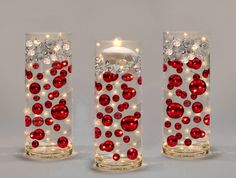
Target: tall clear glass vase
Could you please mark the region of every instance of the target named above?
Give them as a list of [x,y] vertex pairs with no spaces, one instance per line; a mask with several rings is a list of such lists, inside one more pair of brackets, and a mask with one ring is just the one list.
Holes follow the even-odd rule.
[[95,128],[95,163],[98,168],[106,170],[115,171],[131,170],[140,167],[142,164],[142,150],[141,127],[142,116],[141,107],[142,102],[141,91],[142,80],[141,73],[141,59],[139,53],[139,47],[137,42],[129,41],[123,41],[119,39],[116,39],[112,41],[102,41],[97,43],[95,66],[95,101],[96,105]]
[[203,157],[209,154],[210,150],[210,107],[209,103],[210,83],[210,55],[208,38],[206,34],[186,32],[166,32],[164,35],[163,51],[164,61],[163,67],[164,75],[164,110],[164,116],[163,153],[167,156],[174,158],[188,158]]
[[25,112],[25,133],[26,137],[25,148],[25,152],[29,157],[39,159],[62,159],[67,157],[72,154],[72,144],[71,139],[72,125],[72,110],[71,95],[72,91],[71,82],[71,72],[72,68],[71,61],[71,47],[70,34],[64,33],[30,33],[26,34],[25,75],[25,95],[26,99]]

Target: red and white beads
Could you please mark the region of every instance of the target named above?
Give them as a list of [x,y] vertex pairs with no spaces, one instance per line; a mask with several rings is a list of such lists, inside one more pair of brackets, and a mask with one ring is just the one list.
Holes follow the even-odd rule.
[[164,126],[165,132],[164,144],[170,147],[174,148],[179,145],[188,147],[192,145],[200,144],[207,141],[210,122],[209,95],[209,77],[210,73],[209,64],[209,56],[208,41],[204,38],[197,36],[193,38],[176,33],[170,35],[166,34],[165,38],[168,39],[164,43],[164,58],[163,71],[165,74],[165,96],[164,100],[166,109],[164,114],[165,116]]
[[[139,104],[137,97],[139,96],[140,85],[142,85],[142,80],[141,76],[128,72],[121,74],[114,73],[110,72],[104,72],[95,82],[95,87],[97,102],[97,109],[95,125],[95,141],[97,146],[98,152],[112,152],[113,154],[112,160],[116,161],[120,161],[122,159],[121,155],[125,155],[128,159],[133,160],[137,159],[139,154],[138,152],[140,145],[137,145],[137,142],[141,139],[139,134],[140,132],[140,126],[141,114]],[[131,111],[132,115],[129,114]],[[119,150],[119,153],[116,151]]]

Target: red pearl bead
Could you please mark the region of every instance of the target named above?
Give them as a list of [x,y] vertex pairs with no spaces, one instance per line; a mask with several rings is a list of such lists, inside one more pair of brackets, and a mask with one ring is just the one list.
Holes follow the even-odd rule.
[[190,118],[186,116],[182,118],[182,123],[185,124],[189,124],[190,120]]
[[127,156],[130,160],[134,160],[137,159],[138,155],[138,151],[134,148],[130,148],[127,152]]
[[203,108],[203,105],[199,102],[195,102],[194,104],[193,102],[192,108],[193,112],[198,113],[202,112]]
[[69,111],[67,107],[63,105],[58,104],[58,105],[53,106],[51,110],[51,113],[53,118],[58,120],[62,120],[66,118],[69,114]]
[[185,100],[183,104],[185,107],[189,107],[191,105],[191,101],[187,100]]
[[118,161],[120,159],[120,155],[116,153],[113,155],[113,160]]
[[64,148],[67,147],[69,142],[67,138],[63,136],[59,138],[58,139],[57,144],[60,148]]
[[55,131],[59,131],[61,128],[62,127],[58,124],[55,124],[53,127]]
[[183,127],[182,126],[180,123],[176,123],[175,125],[175,129],[178,130],[179,130]]
[[122,93],[123,98],[127,100],[129,100],[133,98],[133,96],[134,98],[136,94],[136,90],[134,88],[130,87],[129,87],[125,89],[124,89]]
[[171,66],[174,68],[182,68],[183,64],[180,60],[176,59],[172,61]]
[[98,119],[102,119],[103,117],[103,113],[99,112],[98,112],[96,116],[97,116]]
[[200,123],[201,121],[201,117],[199,116],[194,116],[193,121],[196,123]]
[[166,102],[167,105],[169,105],[173,102],[172,101],[171,99],[167,99]]
[[61,62],[62,66],[65,67],[68,65],[68,61],[66,60],[65,60]]
[[195,139],[197,139],[201,137],[201,135],[202,131],[197,127],[193,128],[192,128],[190,132],[191,137]]
[[59,95],[59,91],[58,90],[54,90],[53,93],[54,98],[57,98]]
[[121,89],[123,90],[127,88],[128,86],[128,85],[124,83],[122,84],[121,85]]
[[165,125],[166,128],[170,128],[171,126],[171,122],[169,121],[165,121],[164,125]]
[[166,110],[167,114],[170,118],[176,119],[181,117],[183,114],[184,113],[184,109],[182,105],[178,103],[171,103],[167,108]]
[[113,95],[112,100],[115,102],[119,101],[119,95]]
[[49,93],[48,95],[48,99],[53,100],[54,98],[54,97],[53,93]]
[[105,134],[106,137],[109,138],[112,136],[112,132],[110,131],[106,131]]
[[182,134],[179,132],[177,133],[175,134],[177,135],[175,135],[178,140],[180,140],[182,138]]
[[107,90],[110,91],[112,90],[113,86],[111,84],[107,84],[106,87]]
[[37,127],[39,127],[43,125],[44,123],[44,121],[42,117],[36,117],[34,118],[33,119],[33,125]]
[[129,103],[128,102],[124,102],[123,105],[124,109],[128,109],[129,107]]
[[125,136],[124,135],[123,140],[125,143],[129,143],[130,139],[130,137],[129,136]]
[[33,138],[38,139],[36,140],[41,140],[45,137],[45,133],[44,130],[40,129],[36,129],[33,133]]
[[32,146],[33,148],[37,148],[39,146],[39,142],[37,140],[33,140],[35,141],[32,141]]
[[102,122],[104,126],[110,126],[113,122],[113,120],[111,116],[109,115],[104,115],[102,119]]
[[190,146],[192,143],[191,139],[185,139],[184,143],[186,146]]
[[182,79],[179,75],[175,74],[172,74],[169,78],[169,83],[175,86],[175,87],[179,87],[182,83]]
[[167,65],[165,64],[163,64],[163,72],[166,72],[167,70]]
[[65,77],[67,76],[67,71],[65,70],[61,70],[60,72],[60,76]]
[[67,81],[65,77],[58,76],[54,78],[53,83],[54,87],[59,88],[60,88],[65,85]]
[[108,82],[112,82],[114,78],[113,77],[114,74],[110,72],[105,72],[103,75],[103,79],[104,81],[110,83]]
[[51,118],[46,118],[45,120],[45,124],[49,126],[53,124],[53,119]]
[[117,108],[119,112],[120,110],[120,112],[124,111],[124,107],[123,104],[119,104]]
[[135,112],[134,114],[134,118],[135,116],[138,120],[141,116],[141,113],[139,112]]
[[117,129],[117,131],[116,129],[114,133],[116,137],[121,137],[123,135],[123,131],[121,129]]
[[122,129],[128,132],[130,132],[136,130],[138,126],[138,119],[133,116],[128,116],[124,117],[121,121],[121,125]]
[[95,86],[97,91],[101,91],[102,89],[102,84],[100,83],[95,82]]
[[35,69],[38,69],[39,68],[39,64],[37,63],[35,63],[31,66]]
[[122,118],[122,114],[120,112],[116,112],[114,115],[114,118],[119,120],[120,119]]
[[55,69],[51,69],[50,72],[51,75],[54,76],[57,74],[57,70]]
[[68,70],[71,74],[72,72],[72,65],[68,66]]
[[43,74],[42,73],[38,73],[37,76],[38,81],[39,80],[43,79]]
[[46,84],[43,86],[45,90],[49,90],[51,88],[50,84]]
[[122,80],[126,81],[127,82],[134,80],[133,79],[133,75],[129,73],[126,73],[122,75]]
[[28,127],[30,126],[32,121],[31,122],[31,118],[29,116],[25,116],[25,126]]
[[105,112],[110,113],[114,112],[113,111],[113,108],[110,106],[106,106],[105,108]]
[[36,103],[32,106],[32,110],[34,114],[38,114],[38,115],[42,113],[43,111],[43,107],[40,103]]
[[143,77],[139,76],[137,81],[139,85],[142,85],[142,78]]
[[208,77],[210,73],[210,69],[206,69],[208,70],[204,70],[202,73],[202,75],[204,78],[208,78]]
[[25,75],[28,80],[32,79],[33,75],[34,74],[30,71],[25,70]]
[[58,70],[62,68],[63,67],[61,63],[62,62],[56,61],[52,63],[52,68]]
[[177,145],[178,141],[176,137],[177,136],[171,135],[169,136],[168,136],[167,140],[167,144],[171,147],[173,147]]
[[97,127],[95,127],[94,132],[95,137],[96,139],[100,138],[102,133],[101,131],[102,130]]
[[40,92],[41,88],[39,84],[37,83],[32,83],[29,87],[30,92],[33,94],[38,94]]
[[113,151],[114,147],[114,143],[110,140],[108,140],[104,142],[105,150],[105,151],[109,152]]
[[192,94],[200,95],[204,93],[206,90],[206,85],[204,81],[202,80],[196,80],[192,81],[189,85],[189,90],[190,90]]
[[59,104],[64,105],[66,105],[66,100],[64,99],[60,99],[59,102]]
[[35,101],[39,101],[40,99],[40,97],[38,96],[34,96],[33,99]]
[[203,121],[205,125],[209,126],[210,124],[210,114],[206,114],[208,115],[205,115]]
[[104,94],[102,94],[99,98],[99,103],[103,106],[105,106],[109,104],[110,102],[110,97],[108,95]]

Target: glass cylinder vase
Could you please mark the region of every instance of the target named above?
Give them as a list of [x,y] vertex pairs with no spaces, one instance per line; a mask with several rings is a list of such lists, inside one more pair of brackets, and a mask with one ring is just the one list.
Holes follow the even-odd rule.
[[209,43],[207,35],[199,33],[175,32],[164,32],[163,50],[164,62],[163,66],[164,76],[164,121],[164,135],[163,152],[166,156],[174,158],[188,158],[203,157],[209,154],[210,150],[210,110],[209,101],[210,79],[210,58]]
[[25,46],[26,52],[25,56],[26,60],[25,71],[25,92],[26,96],[25,115],[26,138],[25,147],[25,152],[29,157],[39,159],[62,159],[67,157],[72,154],[71,132],[72,128],[71,122],[72,116],[72,110],[71,95],[72,91],[71,82],[71,72],[72,68],[71,61],[71,47],[70,34],[64,33],[30,33],[26,35],[26,41]]
[[141,87],[142,83],[141,70],[141,63],[138,43],[133,41],[123,41],[119,39],[116,39],[112,41],[105,41],[97,42],[95,66],[95,101],[96,105],[95,128],[95,163],[96,167],[106,170],[116,171],[131,170],[140,167],[142,164],[142,151],[141,128],[141,122],[142,118],[141,109]]

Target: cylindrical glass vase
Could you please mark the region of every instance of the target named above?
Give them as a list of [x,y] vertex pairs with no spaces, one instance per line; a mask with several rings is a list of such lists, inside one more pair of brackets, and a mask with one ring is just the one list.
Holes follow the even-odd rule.
[[64,33],[30,33],[26,35],[26,39],[25,48],[26,52],[25,56],[26,60],[25,71],[25,94],[26,99],[25,112],[26,139],[25,146],[25,153],[32,158],[41,159],[62,159],[67,157],[72,154],[71,134],[72,128],[71,122],[72,116],[72,110],[71,95],[72,91],[71,82],[71,72],[72,68],[71,61],[71,47],[70,34]]
[[188,158],[203,157],[210,153],[210,114],[209,97],[210,85],[210,58],[209,43],[207,35],[199,33],[175,32],[164,32],[163,50],[164,62],[163,66],[164,76],[164,135],[163,152],[166,156],[174,158]]
[[142,151],[141,128],[141,122],[142,118],[141,109],[141,87],[142,83],[141,70],[141,63],[138,43],[133,41],[124,41],[117,39],[110,41],[105,41],[97,42],[95,68],[95,101],[96,105],[95,128],[95,163],[96,167],[106,170],[116,171],[131,170],[140,167],[142,164]]

